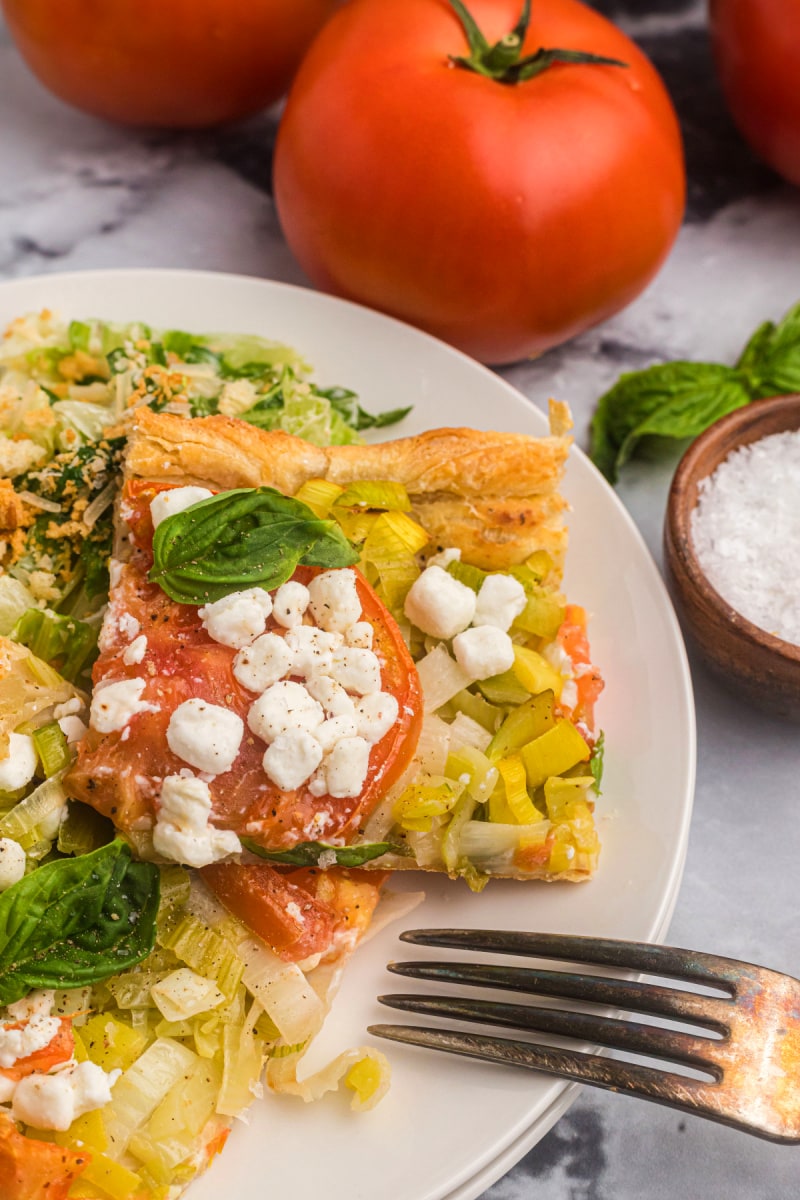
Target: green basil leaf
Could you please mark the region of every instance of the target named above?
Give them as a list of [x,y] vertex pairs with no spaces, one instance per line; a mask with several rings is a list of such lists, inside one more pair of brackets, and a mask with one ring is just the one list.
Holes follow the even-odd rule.
[[148,578],[159,584],[171,598],[181,603],[199,605],[216,601],[236,590],[256,586],[270,590],[289,580],[299,564],[335,568],[353,566],[360,558],[335,521],[318,519],[308,506],[269,487],[222,492],[164,520],[156,529],[153,544],[154,563]]
[[740,373],[733,368],[711,363],[674,362],[654,366],[645,370],[622,375],[619,381],[601,397],[592,421],[590,457],[609,480],[615,482],[619,468],[631,457],[643,437],[650,436],[683,439],[695,437],[718,418],[748,403],[752,398]]
[[334,853],[336,857],[336,865],[347,867],[358,867],[383,855],[389,853],[402,856],[409,856],[410,852],[407,847],[386,842],[374,843],[344,847],[334,846],[314,841],[301,843],[289,850],[277,851],[267,850],[251,840],[243,837],[242,845],[252,853],[271,862],[301,867],[318,867],[320,855]]
[[76,858],[58,859],[40,867],[0,894],[0,1004],[10,1004],[36,989],[73,988],[94,984],[140,963],[153,949],[159,900],[159,870],[152,864],[132,861],[129,846],[118,839],[92,853]]
[[740,370],[746,372],[753,399],[800,391],[800,303],[787,312],[778,325],[768,321],[756,331],[745,349],[738,365]]

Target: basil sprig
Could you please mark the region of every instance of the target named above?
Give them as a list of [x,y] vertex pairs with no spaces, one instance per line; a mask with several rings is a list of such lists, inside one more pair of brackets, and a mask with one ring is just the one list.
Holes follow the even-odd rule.
[[273,851],[265,849],[250,839],[242,838],[242,845],[252,853],[271,862],[299,867],[318,867],[320,855],[334,853],[336,865],[350,868],[361,866],[385,854],[406,856],[410,853],[406,847],[386,842],[368,843],[360,845],[341,847],[314,841],[300,843],[291,849],[280,851]]
[[154,948],[159,897],[159,871],[155,865],[133,861],[127,844],[118,839],[92,853],[78,857],[55,860],[35,870],[0,895],[0,1005],[17,1001],[36,988],[53,989],[89,986],[140,963]]
[[612,484],[623,464],[653,438],[692,439],[721,417],[757,399],[800,391],[800,303],[791,308],[779,323],[764,322],[751,337],[734,368],[720,364],[683,361],[660,364],[641,371],[623,374],[615,385],[600,398],[592,421],[590,457]]
[[262,487],[228,491],[202,501],[169,517],[158,525],[153,540],[154,563],[149,575],[176,602],[197,605],[213,602],[235,591],[256,586],[272,590],[288,580],[299,564],[330,568],[349,567],[360,558],[335,521],[319,519],[308,506],[273,489]]

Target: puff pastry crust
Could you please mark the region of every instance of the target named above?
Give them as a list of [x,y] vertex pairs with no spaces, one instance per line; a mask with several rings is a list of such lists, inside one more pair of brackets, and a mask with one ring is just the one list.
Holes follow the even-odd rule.
[[192,420],[142,409],[129,437],[126,465],[127,478],[205,486],[220,490],[267,485],[292,496],[309,479],[324,478],[343,486],[362,480],[391,480],[403,484],[409,493],[413,513],[439,547],[459,546],[464,560],[485,569],[502,569],[522,562],[533,552],[544,549],[551,555],[560,579],[567,544],[566,505],[559,490],[571,441],[567,431],[571,424],[567,405],[551,402],[551,436],[541,437],[458,428],[432,430],[419,435],[376,444],[319,448],[283,432],[265,432],[232,418],[216,416]]

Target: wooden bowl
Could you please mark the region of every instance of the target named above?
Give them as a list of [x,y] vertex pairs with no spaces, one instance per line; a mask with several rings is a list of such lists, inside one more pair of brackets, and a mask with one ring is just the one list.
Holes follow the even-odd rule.
[[733,450],[775,433],[800,430],[800,394],[759,400],[720,419],[696,439],[681,459],[670,488],[664,530],[664,559],[667,582],[682,625],[694,649],[712,671],[749,702],[763,710],[793,720],[800,720],[800,648],[757,627],[731,607],[709,582],[695,555],[691,535],[691,514],[698,501],[698,487]]

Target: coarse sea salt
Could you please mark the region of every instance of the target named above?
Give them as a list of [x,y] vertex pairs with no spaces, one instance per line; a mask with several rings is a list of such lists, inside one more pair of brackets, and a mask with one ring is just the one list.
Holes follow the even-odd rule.
[[692,514],[691,531],[696,554],[708,580],[728,604],[752,623],[787,642],[800,645],[800,430],[771,435],[733,451],[699,487],[699,500]]

